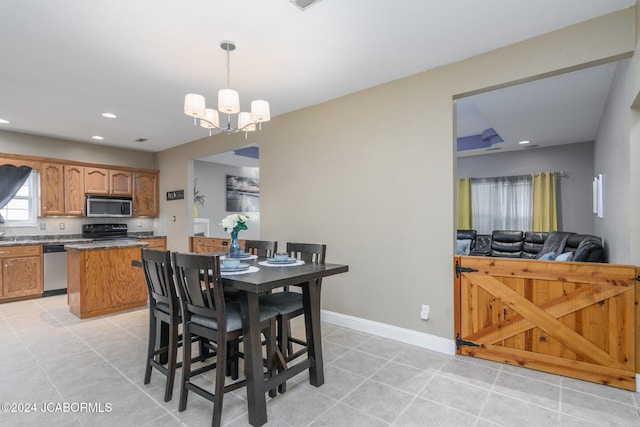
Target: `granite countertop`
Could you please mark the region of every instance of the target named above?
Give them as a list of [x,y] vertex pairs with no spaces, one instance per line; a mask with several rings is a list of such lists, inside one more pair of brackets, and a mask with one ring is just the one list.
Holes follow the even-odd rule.
[[103,241],[95,242],[77,243],[65,244],[64,246],[66,250],[86,250],[109,249],[121,248],[136,247],[141,247],[149,245],[147,242],[125,241],[121,241],[115,240],[113,241]]
[[[97,248],[96,244],[102,247],[113,247],[114,243],[102,242],[92,243],[91,239],[82,238],[82,235],[67,234],[65,235],[43,235],[21,236],[0,236],[0,247],[5,246],[21,246],[47,244],[64,244],[65,247],[71,244],[78,245],[93,245],[92,248]],[[132,237],[148,239],[161,238],[167,237],[162,235],[151,235],[146,232],[135,233],[128,233]],[[131,242],[127,242],[127,245],[133,245],[142,246],[147,244],[145,243]],[[124,245],[124,242],[119,242],[118,245]]]

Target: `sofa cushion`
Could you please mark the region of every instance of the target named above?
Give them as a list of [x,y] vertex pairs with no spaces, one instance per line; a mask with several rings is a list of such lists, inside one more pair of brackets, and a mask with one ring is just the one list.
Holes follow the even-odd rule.
[[492,232],[491,243],[491,256],[499,257],[522,258],[523,238],[523,232],[518,230],[495,230]]
[[539,256],[538,260],[554,260],[556,259],[555,254],[553,251],[552,252],[548,252]]
[[457,239],[456,254],[459,255],[469,255],[470,253],[471,240],[469,239],[459,239],[458,241]]
[[546,232],[529,232],[524,233],[523,252],[522,257],[525,258],[533,259],[537,258],[544,243],[547,237],[548,233]]
[[573,253],[573,261],[590,262],[602,262],[604,254],[604,250],[600,238],[590,235],[585,235],[576,249]]
[[555,257],[556,262],[557,261],[571,261],[573,256],[573,253],[571,252],[565,252]]
[[473,250],[475,247],[475,242],[477,231],[472,229],[470,230],[457,230],[457,240],[470,240],[471,242],[470,246],[470,250]]

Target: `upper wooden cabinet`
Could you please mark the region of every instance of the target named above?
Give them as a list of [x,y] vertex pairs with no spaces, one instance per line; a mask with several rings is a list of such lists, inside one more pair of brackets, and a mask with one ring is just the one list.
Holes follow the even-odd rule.
[[64,166],[61,164],[47,163],[43,163],[40,170],[41,194],[41,216],[56,215],[64,215]]
[[99,168],[85,167],[85,194],[92,194],[115,195],[132,196],[131,172],[127,171]]
[[140,217],[146,216],[151,217],[155,217],[159,216],[159,173],[133,172],[133,216]]
[[65,215],[84,216],[85,212],[84,173],[84,167],[72,165],[64,165],[64,205]]
[[84,168],[80,166],[73,166],[54,163],[43,163],[40,171],[41,189],[41,216],[59,216],[63,215],[74,216],[83,216],[85,211],[84,204]]

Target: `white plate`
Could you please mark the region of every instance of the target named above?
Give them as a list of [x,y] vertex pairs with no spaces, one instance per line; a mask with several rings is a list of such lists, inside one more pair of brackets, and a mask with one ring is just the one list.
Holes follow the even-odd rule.
[[277,260],[274,258],[269,258],[266,260],[270,263],[275,264],[291,264],[297,262],[297,259],[295,258],[288,258],[290,259],[279,261],[281,260]]
[[229,272],[242,271],[247,269],[248,267],[249,269],[249,264],[245,263],[239,263],[241,264],[237,267],[224,267],[222,264],[220,267],[220,271],[223,272]]

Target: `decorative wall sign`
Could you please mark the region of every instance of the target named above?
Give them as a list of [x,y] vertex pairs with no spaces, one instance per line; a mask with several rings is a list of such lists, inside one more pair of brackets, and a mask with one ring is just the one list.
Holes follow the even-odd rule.
[[229,212],[260,212],[259,186],[259,178],[254,178],[226,175],[226,210]]
[[170,201],[171,200],[177,200],[184,199],[184,190],[176,190],[174,191],[168,191],[166,194],[166,200]]

